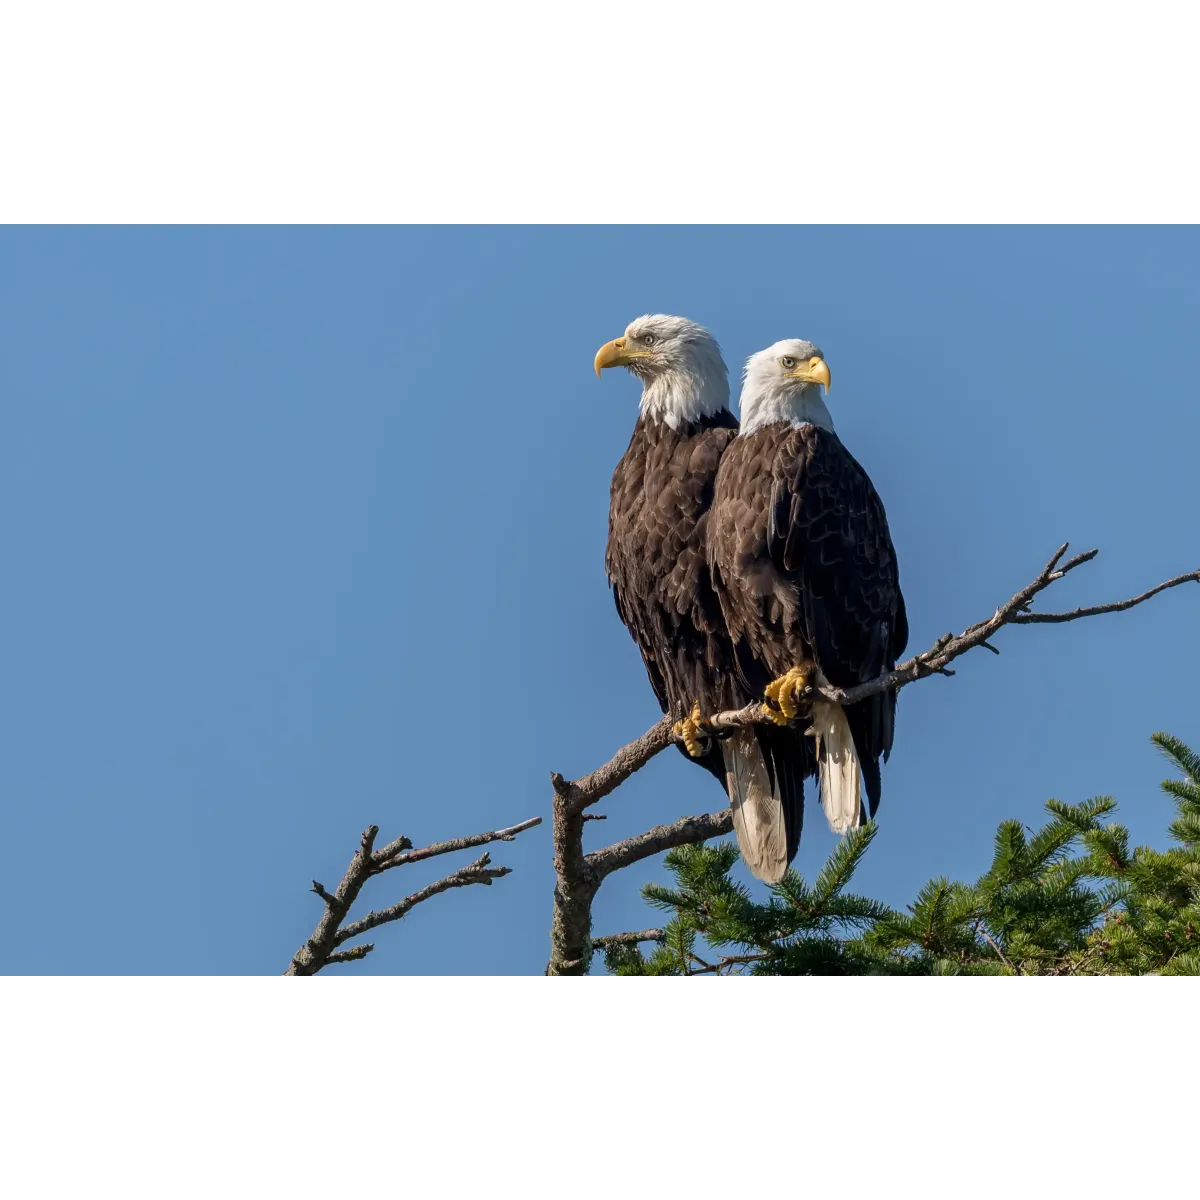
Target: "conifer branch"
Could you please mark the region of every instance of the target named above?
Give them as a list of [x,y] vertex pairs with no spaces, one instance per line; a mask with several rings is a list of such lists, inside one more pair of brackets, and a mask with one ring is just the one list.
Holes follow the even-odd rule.
[[346,925],[345,920],[368,879],[389,869],[443,854],[497,840],[512,840],[518,834],[541,823],[542,817],[536,817],[509,828],[435,844],[410,853],[412,842],[402,836],[376,852],[374,848],[379,826],[371,825],[362,835],[359,847],[336,890],[332,893],[314,879],[311,890],[323,901],[325,908],[313,934],[296,953],[284,975],[311,977],[329,965],[362,959],[374,949],[373,943],[339,950],[344,942],[377,926],[400,919],[417,904],[449,889],[476,884],[490,885],[492,880],[511,873],[508,867],[491,868],[489,855],[485,853],[473,863],[407,897],[393,906]]
[[[620,750],[603,766],[574,782],[552,773],[554,862],[556,874],[550,960],[546,974],[586,974],[595,944],[590,935],[592,902],[604,878],[614,871],[670,848],[701,842],[732,829],[729,812],[686,818],[585,855],[582,842],[585,810],[607,796],[673,742],[673,716],[668,715]],[[1035,613],[1032,606],[1040,594],[1074,570],[1095,558],[1099,550],[1091,549],[1063,561],[1070,544],[1063,543],[1033,580],[996,609],[992,616],[969,626],[960,634],[947,633],[936,639],[932,646],[872,680],[848,689],[818,685],[809,694],[845,706],[935,675],[954,676],[950,663],[979,646],[999,654],[991,639],[1006,625],[1060,623],[1132,608],[1163,591],[1191,581],[1200,582],[1200,570],[1179,576],[1130,599],[1061,613]],[[760,703],[707,716],[706,724],[713,733],[767,722],[769,718]]]

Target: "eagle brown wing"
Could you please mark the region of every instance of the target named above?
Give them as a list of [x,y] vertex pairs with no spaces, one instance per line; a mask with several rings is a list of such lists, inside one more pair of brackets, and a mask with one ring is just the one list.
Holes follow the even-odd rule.
[[[895,553],[882,503],[868,476],[834,433],[812,426],[776,424],[739,438],[723,459],[714,508],[712,550],[714,576],[734,643],[739,672],[746,687],[760,698],[767,683],[804,658],[813,657],[829,681],[839,687],[852,687],[892,668],[907,644],[908,630]],[[845,711],[862,767],[870,814],[876,811],[880,794],[879,759],[888,757],[893,740],[896,693],[889,692],[851,706]]]
[[[659,421],[642,417],[612,478],[606,568],[617,610],[639,650],[661,710],[682,718],[697,699],[706,713],[743,704],[719,601],[713,591],[706,549],[707,521],[719,460],[738,430],[735,417],[726,411],[675,430]],[[724,768],[718,747],[700,762],[724,782]]]
[[[908,627],[896,556],[882,502],[866,472],[834,433],[812,426],[796,428],[776,462],[768,542],[772,561],[799,593],[803,635],[823,673],[836,687],[852,687],[892,669],[908,643]],[[873,817],[880,799],[879,759],[886,760],[893,745],[896,693],[890,690],[848,707],[846,713],[863,771],[870,813]]]

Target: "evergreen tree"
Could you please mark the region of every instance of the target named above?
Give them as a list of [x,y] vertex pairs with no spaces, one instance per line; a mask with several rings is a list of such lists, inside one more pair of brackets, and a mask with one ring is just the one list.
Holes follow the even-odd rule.
[[901,913],[846,889],[875,835],[874,822],[845,836],[810,887],[793,869],[762,904],[729,875],[739,855],[733,842],[684,846],[665,855],[674,886],[648,885],[642,891],[649,903],[671,914],[654,952],[646,956],[636,945],[605,944],[606,966],[616,974],[1106,974],[1200,974],[1200,757],[1180,740],[1159,732],[1152,739],[1183,776],[1161,784],[1178,809],[1168,831],[1175,844],[1163,852],[1142,846],[1130,851],[1128,829],[1108,819],[1118,807],[1112,797],[1098,797],[1074,806],[1053,799],[1046,804],[1049,821],[1034,833],[1016,820],[1003,821],[995,835],[993,860],[987,872],[973,884],[934,878]]

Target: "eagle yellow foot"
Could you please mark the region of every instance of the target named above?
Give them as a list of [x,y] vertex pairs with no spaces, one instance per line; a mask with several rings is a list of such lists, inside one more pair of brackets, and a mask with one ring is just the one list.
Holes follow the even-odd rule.
[[768,703],[762,705],[764,714],[777,724],[784,725],[798,714],[802,697],[809,685],[813,663],[803,662],[767,685],[764,693],[766,700],[774,703],[775,707]]
[[689,755],[693,757],[701,757],[707,752],[709,735],[698,702],[694,702],[690,715],[675,723],[672,729],[672,735],[683,741]]

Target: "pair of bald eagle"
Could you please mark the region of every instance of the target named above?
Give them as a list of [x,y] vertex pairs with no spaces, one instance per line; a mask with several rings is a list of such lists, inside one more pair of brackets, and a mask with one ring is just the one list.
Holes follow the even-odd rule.
[[[803,779],[818,776],[822,805],[833,830],[843,833],[876,813],[881,791],[880,766],[892,748],[896,694],[890,690],[844,708],[814,697],[810,683],[849,688],[892,669],[908,643],[907,618],[884,508],[869,478],[837,437],[822,393],[830,388],[830,371],[818,347],[804,340],[781,341],[747,360],[738,421],[729,409],[728,373],[717,342],[707,330],[678,316],[646,315],[599,349],[594,368],[627,367],[643,384],[640,413],[629,445],[612,476],[606,567],[619,615],[636,642],[663,712],[674,714],[681,748],[727,788],[741,854],[755,877],[778,883],[796,853],[803,823]],[[716,734],[705,726],[705,715],[761,701],[772,722]]]

